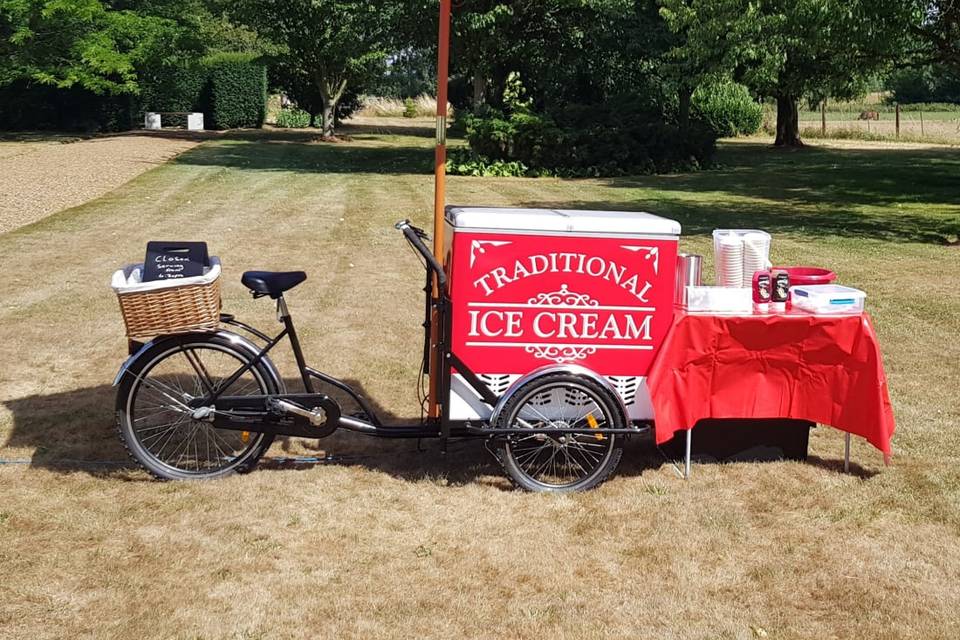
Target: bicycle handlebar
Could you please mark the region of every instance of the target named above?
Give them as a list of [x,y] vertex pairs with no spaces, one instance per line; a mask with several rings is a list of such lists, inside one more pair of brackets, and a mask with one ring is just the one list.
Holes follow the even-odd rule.
[[423,241],[429,236],[421,229],[412,225],[409,220],[404,220],[396,223],[395,228],[401,231],[414,249],[424,257],[427,262],[428,268],[435,273],[438,281],[438,285],[441,292],[446,291],[447,278],[443,267]]

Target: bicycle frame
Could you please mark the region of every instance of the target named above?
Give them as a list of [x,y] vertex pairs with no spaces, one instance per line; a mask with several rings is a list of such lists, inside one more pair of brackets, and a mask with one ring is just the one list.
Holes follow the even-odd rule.
[[[450,436],[506,437],[514,433],[558,433],[554,427],[497,428],[485,422],[477,426],[467,421],[452,421],[445,406],[450,394],[452,373],[454,369],[491,409],[494,418],[509,389],[503,398],[496,396],[451,348],[452,322],[451,304],[445,270],[422,241],[423,232],[405,221],[397,225],[417,252],[424,257],[426,264],[423,375],[429,375],[437,395],[434,399],[442,407],[438,417],[428,417],[410,424],[384,425],[368,400],[343,381],[308,366],[292,318],[282,295],[277,298],[277,315],[284,328],[273,337],[227,314],[221,314],[221,323],[240,329],[264,342],[261,348],[244,338],[240,338],[251,358],[224,380],[215,385],[200,359],[182,346],[181,350],[202,384],[205,393],[186,402],[187,407],[195,412],[194,419],[208,419],[218,428],[241,431],[311,438],[322,438],[341,428],[369,435],[392,438],[442,438],[444,445]],[[267,354],[285,338],[289,339],[305,393],[290,394],[284,391],[270,395],[231,396],[224,393],[245,374],[264,362],[283,390],[283,385]],[[360,414],[344,417],[340,404],[328,395],[316,391],[314,381],[329,385],[347,394],[360,409]],[[589,429],[565,428],[565,433],[624,434],[639,433],[636,427],[623,429],[609,428]],[[130,358],[118,374],[115,384],[119,382],[129,366],[148,345],[130,344],[141,348]],[[430,371],[430,353],[437,353],[438,370]],[[433,298],[435,280],[439,297]],[[431,336],[437,336],[437,342],[432,345]],[[225,332],[238,339],[237,333]]]
[[[215,425],[220,428],[313,438],[324,437],[340,427],[363,433],[385,437],[402,438],[436,437],[441,434],[438,424],[429,422],[385,427],[369,402],[346,383],[307,365],[299,338],[283,297],[277,300],[278,316],[284,326],[280,333],[272,337],[228,315],[221,316],[222,323],[238,327],[263,340],[265,344],[251,360],[241,366],[215,388],[205,383],[206,394],[188,403],[194,408],[217,406]],[[283,338],[289,338],[305,393],[301,394],[285,393],[267,396],[230,396],[223,393],[238,379],[259,364]],[[315,391],[314,380],[333,386],[349,395],[363,411],[363,417],[344,416],[338,403],[327,395]],[[306,414],[319,406],[326,417],[323,425],[318,426],[310,422]],[[277,402],[295,403],[298,412],[292,415],[277,410]],[[187,359],[202,380],[206,377],[201,365],[188,356]],[[272,403],[275,409],[271,412],[263,411]]]
[[[346,383],[307,365],[296,329],[283,296],[277,299],[277,315],[284,328],[273,337],[227,314],[220,316],[223,323],[240,328],[263,341],[265,346],[258,349],[253,357],[214,387],[201,362],[184,351],[184,355],[203,383],[206,394],[187,403],[194,409],[216,406],[214,423],[221,428],[305,437],[324,437],[339,427],[380,437],[413,438],[463,436],[472,435],[466,430],[469,425],[454,425],[443,411],[438,419],[427,418],[414,424],[384,426],[369,402]],[[447,348],[451,325],[450,300],[446,292],[446,277],[436,260],[428,260],[426,269],[425,340],[425,354],[429,350],[432,318],[436,316],[440,328],[437,349],[443,355],[439,372],[429,372],[428,357],[424,361],[423,375],[440,375],[437,387],[440,398],[449,393],[451,370],[455,368],[492,409],[499,400],[462,361]],[[273,348],[288,337],[306,394],[279,394],[271,396],[230,396],[224,394],[239,378],[262,362]],[[349,395],[363,411],[364,417],[343,416],[338,404],[328,396],[315,391],[314,380],[333,386]],[[296,403],[294,416],[275,411],[269,414],[264,408],[279,401]],[[310,409],[322,408],[327,419],[319,428],[309,422]],[[442,297],[435,303],[431,299],[432,283],[435,276],[441,284]],[[414,247],[422,254],[427,253],[417,237]]]

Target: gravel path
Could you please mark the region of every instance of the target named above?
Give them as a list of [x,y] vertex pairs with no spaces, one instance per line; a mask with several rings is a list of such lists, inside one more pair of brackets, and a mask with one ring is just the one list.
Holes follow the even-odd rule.
[[55,212],[78,205],[107,193],[142,173],[161,164],[198,144],[199,140],[142,135],[123,135],[79,141],[66,144],[4,143],[0,152],[0,234],[36,221]]

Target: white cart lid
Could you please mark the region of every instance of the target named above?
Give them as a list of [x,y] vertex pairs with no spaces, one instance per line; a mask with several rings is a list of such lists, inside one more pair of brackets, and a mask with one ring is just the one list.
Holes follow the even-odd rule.
[[546,209],[454,206],[446,207],[446,220],[457,229],[496,230],[500,231],[594,233],[626,235],[664,235],[679,236],[682,226],[676,221],[644,212]]

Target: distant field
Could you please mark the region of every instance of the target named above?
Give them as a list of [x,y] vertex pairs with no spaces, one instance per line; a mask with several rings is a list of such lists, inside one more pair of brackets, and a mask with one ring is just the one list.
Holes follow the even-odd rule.
[[[921,112],[915,111],[901,111],[901,139],[956,144],[960,144],[960,112],[940,111]],[[859,120],[860,110],[833,112],[826,113],[828,138],[833,134],[839,137],[857,137],[858,132],[868,137],[888,137],[892,139],[896,137],[895,114],[891,112],[879,112],[879,120]],[[812,111],[800,111],[801,129],[813,128],[819,133],[821,122],[821,113]]]

